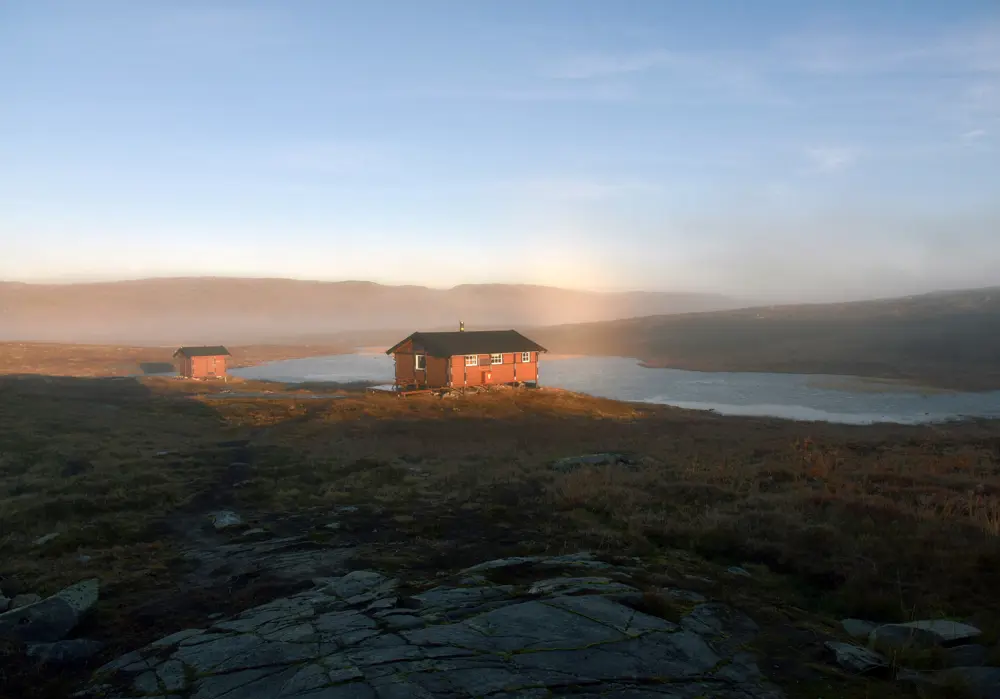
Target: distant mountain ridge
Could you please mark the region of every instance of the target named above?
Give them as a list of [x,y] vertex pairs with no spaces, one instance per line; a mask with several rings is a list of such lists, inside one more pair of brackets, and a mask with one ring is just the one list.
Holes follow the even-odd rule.
[[938,292],[899,298],[843,303],[755,307],[714,312],[656,316],[595,323],[571,324],[534,330],[532,337],[555,352],[637,357],[654,366],[709,371],[739,371],[853,375],[912,380],[950,388],[1000,389],[1000,286],[981,289]]
[[719,310],[747,305],[723,295],[675,292],[590,292],[531,285],[487,284],[438,289],[419,286],[390,286],[364,281],[323,282],[285,279],[199,277],[74,284],[37,284],[0,282],[0,340],[88,343],[254,343],[386,329],[429,330],[455,327],[463,319],[470,329],[524,327],[607,320],[661,314]]

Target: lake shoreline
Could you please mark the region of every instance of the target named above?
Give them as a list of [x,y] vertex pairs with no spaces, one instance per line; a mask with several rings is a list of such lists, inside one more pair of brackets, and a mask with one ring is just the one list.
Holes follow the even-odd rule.
[[849,368],[839,365],[814,364],[807,362],[793,366],[782,363],[763,365],[740,362],[704,362],[680,359],[644,358],[637,356],[636,361],[645,369],[670,369],[706,373],[733,373],[804,374],[857,379],[900,386],[908,386],[929,391],[986,393],[1000,390],[1000,379],[993,377],[972,377],[953,375],[928,374],[923,372],[904,373],[896,371],[893,376],[886,372],[866,371],[864,367]]
[[[636,358],[578,356],[544,359],[540,367],[540,385],[622,402],[667,405],[684,409],[707,411],[726,416],[767,417],[804,422],[823,422],[843,424],[934,424],[970,418],[1000,419],[1000,393],[966,393],[916,385],[895,379],[758,372],[703,372],[664,368],[652,373]],[[278,362],[233,372],[248,379],[277,381],[286,384],[371,381],[381,383],[392,381],[392,358],[363,353]]]

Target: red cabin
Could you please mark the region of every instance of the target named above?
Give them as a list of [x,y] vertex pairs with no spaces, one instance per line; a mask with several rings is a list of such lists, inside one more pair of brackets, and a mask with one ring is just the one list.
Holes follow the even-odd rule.
[[199,379],[226,377],[227,357],[231,356],[230,352],[223,346],[200,346],[198,347],[181,347],[173,355],[174,359],[179,358],[178,367],[178,372],[181,377]]
[[385,352],[395,357],[395,386],[407,388],[458,388],[489,385],[527,383],[538,385],[538,354],[547,350],[514,330],[463,332],[415,332]]

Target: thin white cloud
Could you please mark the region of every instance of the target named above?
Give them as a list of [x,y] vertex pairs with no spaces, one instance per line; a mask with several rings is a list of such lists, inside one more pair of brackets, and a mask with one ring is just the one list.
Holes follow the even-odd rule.
[[603,180],[580,177],[549,177],[526,180],[518,188],[540,198],[564,200],[585,200],[594,201],[605,200],[633,194],[653,191],[658,188],[652,183],[636,180]]
[[805,149],[805,155],[816,171],[824,173],[832,173],[844,170],[854,165],[860,156],[858,149],[847,147],[813,147]]
[[645,71],[672,62],[673,54],[663,50],[648,50],[648,51],[614,54],[578,54],[558,62],[545,71],[547,77],[572,80],[584,80]]
[[[717,101],[760,104],[786,105],[791,102],[778,85],[762,72],[763,63],[757,55],[727,51],[674,51],[661,48],[620,53],[579,53],[548,64],[541,69],[539,76],[556,85],[576,85],[596,89],[630,90],[631,99],[674,104],[703,104]],[[641,89],[639,77],[654,76],[670,80],[670,91]]]
[[552,85],[507,87],[503,86],[483,86],[464,88],[424,88],[388,91],[385,95],[395,98],[465,100],[475,100],[505,102],[622,102],[634,100],[637,95],[630,87],[618,85],[582,85],[552,87]]
[[966,143],[972,143],[981,139],[987,135],[986,131],[982,129],[974,129],[966,132],[961,135],[961,140]]
[[1000,22],[946,29],[930,35],[878,35],[855,32],[817,32],[786,36],[775,42],[769,56],[774,68],[785,71],[831,75],[868,75],[906,72],[939,73],[943,75],[966,74],[995,74],[1000,72]]

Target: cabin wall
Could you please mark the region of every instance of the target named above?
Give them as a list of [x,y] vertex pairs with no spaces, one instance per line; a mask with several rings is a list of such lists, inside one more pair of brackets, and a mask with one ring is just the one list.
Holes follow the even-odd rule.
[[536,382],[538,379],[538,352],[530,352],[530,362],[521,362],[521,353],[516,353],[515,357],[517,361],[517,380],[525,382]]
[[416,352],[411,350],[407,352],[398,351],[394,354],[395,364],[395,379],[397,384],[423,386],[435,388],[448,386],[448,359],[444,358],[425,355],[425,370],[416,370],[415,359]]
[[453,355],[449,360],[451,371],[451,385],[454,387],[461,387],[467,385],[465,378],[464,356],[460,355]]
[[397,352],[394,354],[395,364],[395,377],[397,383],[411,383],[417,381],[417,373],[415,370],[415,361],[413,352]]
[[433,388],[444,387],[448,385],[448,368],[449,362],[448,358],[426,356],[426,382],[428,386]]
[[228,359],[227,355],[186,357],[182,355],[177,358],[177,370],[180,377],[197,379],[221,377],[227,375]]
[[490,364],[490,354],[479,355],[479,366],[465,366],[465,355],[456,355],[451,358],[452,378],[452,385],[456,387],[504,384],[516,382],[535,382],[538,376],[537,365],[537,352],[531,352],[531,361],[527,363],[521,362],[521,353],[503,353],[503,364]]
[[226,375],[226,356],[198,356],[190,358],[192,378],[211,378]]

